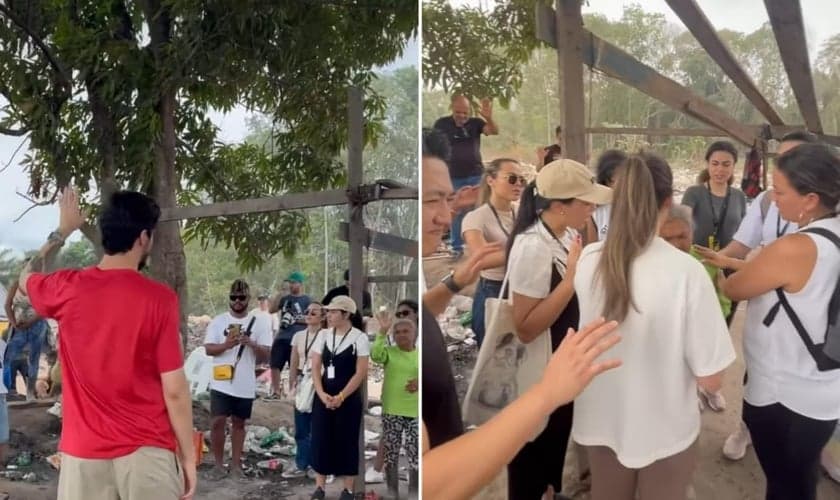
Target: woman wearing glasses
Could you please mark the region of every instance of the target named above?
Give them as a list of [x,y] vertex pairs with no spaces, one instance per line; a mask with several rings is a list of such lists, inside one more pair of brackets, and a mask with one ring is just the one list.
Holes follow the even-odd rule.
[[506,158],[492,160],[484,169],[477,208],[467,214],[462,222],[462,237],[466,244],[468,253],[475,253],[489,244],[496,244],[500,248],[484,260],[488,266],[480,272],[480,278],[475,290],[472,311],[472,328],[480,347],[485,333],[485,299],[499,296],[505,272],[505,250],[517,215],[518,205],[526,180],[523,176],[519,162]]
[[289,382],[291,395],[295,401],[294,419],[295,423],[295,441],[297,446],[295,465],[282,473],[282,478],[299,478],[306,475],[311,465],[310,439],[311,435],[311,409],[313,396],[301,395],[305,400],[298,401],[297,393],[299,389],[314,395],[309,354],[319,336],[320,331],[326,327],[325,313],[322,305],[317,302],[311,302],[305,312],[306,329],[296,333],[291,341],[292,347]]
[[323,500],[327,475],[343,476],[344,487],[339,500],[352,500],[354,479],[359,468],[359,434],[364,405],[359,387],[367,375],[370,347],[367,335],[351,325],[351,317],[358,310],[355,303],[349,296],[336,296],[325,306],[328,329],[322,331],[311,348],[311,363],[316,396],[312,408],[312,429],[311,440],[312,466],[316,473],[316,488],[310,499]]
[[[583,227],[598,205],[610,203],[612,190],[596,183],[591,173],[583,164],[567,159],[550,162],[538,174],[534,183],[529,184],[524,193],[516,224],[511,232],[508,268],[513,307],[513,319],[518,337],[522,342],[530,343],[546,335],[550,337],[551,349],[556,351],[569,330],[578,328],[579,312],[573,283],[581,247],[581,236],[574,228]],[[545,428],[539,436],[523,447],[508,467],[508,490],[510,500],[539,500],[547,490],[561,493],[564,460],[572,425],[573,404],[568,402],[551,413]]]

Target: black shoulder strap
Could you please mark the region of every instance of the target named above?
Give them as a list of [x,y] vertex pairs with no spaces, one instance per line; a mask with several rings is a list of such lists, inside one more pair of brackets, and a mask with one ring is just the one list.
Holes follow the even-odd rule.
[[[817,363],[821,370],[825,368],[826,357],[821,348],[814,343],[798,316],[795,312],[786,298],[784,290],[780,287],[775,290],[778,298],[778,303],[773,306],[768,313],[763,321],[764,326],[769,326],[773,321],[780,307],[784,309],[801,339],[810,353]],[[834,233],[824,228],[816,227],[801,230],[800,231],[819,235],[829,239],[840,250],[840,238]]]

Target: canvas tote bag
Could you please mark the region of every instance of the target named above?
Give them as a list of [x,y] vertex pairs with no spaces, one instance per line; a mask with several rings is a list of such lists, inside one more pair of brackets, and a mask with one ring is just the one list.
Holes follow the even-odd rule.
[[[504,292],[507,287],[510,270],[508,265],[499,297],[486,299],[485,325],[485,335],[462,408],[464,421],[469,425],[482,425],[535,384],[540,381],[552,354],[550,330],[546,330],[530,343],[522,343],[515,332],[513,316],[513,307],[511,299],[503,299]],[[544,429],[549,419],[545,418],[542,423],[536,428],[531,440],[535,439]]]

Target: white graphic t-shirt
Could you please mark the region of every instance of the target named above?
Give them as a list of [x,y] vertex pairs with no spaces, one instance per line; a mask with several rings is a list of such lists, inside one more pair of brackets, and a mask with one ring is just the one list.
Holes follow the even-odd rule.
[[[250,347],[245,347],[237,345],[232,348],[213,358],[213,365],[236,365],[233,380],[211,380],[209,388],[235,397],[251,399],[255,398],[256,380],[255,372],[256,360],[254,349]],[[270,316],[264,313],[250,314],[242,318],[235,318],[228,312],[215,317],[208,326],[205,339],[205,344],[220,344],[225,342],[227,333],[232,325],[240,325],[240,329],[243,335],[253,317],[254,322],[251,328],[250,336],[259,346],[271,347],[273,339]],[[242,347],[242,355],[237,363],[236,357]]]

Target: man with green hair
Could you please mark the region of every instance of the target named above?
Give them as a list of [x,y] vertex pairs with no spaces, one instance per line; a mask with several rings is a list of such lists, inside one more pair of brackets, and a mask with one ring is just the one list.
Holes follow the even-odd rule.
[[280,319],[280,327],[277,335],[272,345],[270,362],[272,378],[272,395],[267,399],[278,400],[284,395],[281,380],[282,369],[291,362],[291,342],[295,333],[306,328],[305,313],[311,302],[311,298],[303,293],[303,284],[305,277],[300,271],[294,271],[286,278],[289,283],[289,295],[278,294],[273,301],[269,310],[270,314],[277,313]]

